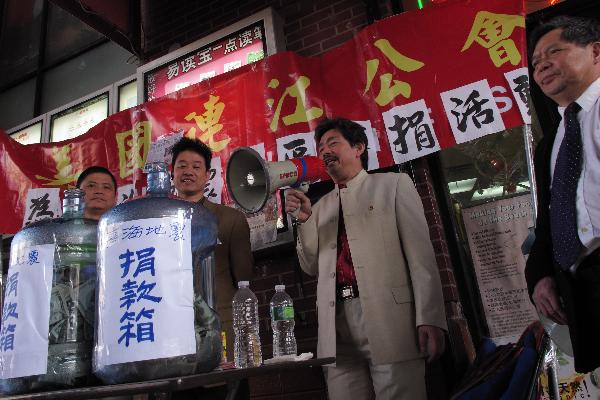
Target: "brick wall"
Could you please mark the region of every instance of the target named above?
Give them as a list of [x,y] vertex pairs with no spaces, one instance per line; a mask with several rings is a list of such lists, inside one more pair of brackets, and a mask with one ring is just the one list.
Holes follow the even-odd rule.
[[[146,62],[168,53],[175,43],[183,46],[251,15],[270,6],[282,17],[284,24],[283,28],[288,50],[294,51],[303,56],[314,56],[337,46],[350,39],[361,29],[366,26],[368,21],[365,3],[361,0],[345,0],[333,1],[311,0],[296,1],[280,0],[257,0],[244,2],[243,6],[237,6],[240,2],[233,0],[217,0],[200,2],[191,0],[181,0],[174,2],[148,0],[143,3],[143,51]],[[389,14],[385,2],[381,1],[383,13]]]
[[440,209],[433,185],[431,173],[425,158],[421,158],[411,162],[414,172],[415,185],[423,203],[425,214],[429,227],[429,231],[436,257],[437,265],[439,269],[445,303],[449,333],[450,349],[452,356],[452,365],[444,371],[447,379],[451,378],[457,380],[475,357],[475,350],[466,320],[463,314],[449,251],[441,219]]

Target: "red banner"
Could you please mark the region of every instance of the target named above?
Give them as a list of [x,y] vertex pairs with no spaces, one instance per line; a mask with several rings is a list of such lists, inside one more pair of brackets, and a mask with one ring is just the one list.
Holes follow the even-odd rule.
[[367,27],[347,43],[318,57],[304,58],[289,52],[284,52],[111,116],[81,136],[69,141],[23,146],[0,133],[0,203],[8,212],[0,221],[0,233],[15,233],[26,223],[54,213],[51,199],[58,198],[58,189],[74,185],[79,172],[91,165],[107,166],[116,176],[122,199],[140,194],[145,182],[142,171],[152,144],[176,133],[199,138],[214,150],[213,178],[206,194],[214,200],[229,203],[222,181],[228,155],[238,146],[253,146],[270,161],[316,154],[312,130],[322,118],[340,116],[354,120],[365,126],[369,140],[370,169],[387,166],[419,157],[464,142],[528,122],[524,11],[522,0],[488,0],[450,1],[385,19]]

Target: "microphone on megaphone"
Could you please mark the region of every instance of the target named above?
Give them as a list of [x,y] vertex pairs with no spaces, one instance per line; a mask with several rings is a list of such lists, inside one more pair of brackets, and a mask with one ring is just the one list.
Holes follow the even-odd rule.
[[304,183],[310,183],[320,180],[329,180],[323,161],[317,157],[310,156],[277,162],[268,162],[263,159],[258,152],[249,147],[240,147],[231,153],[226,167],[226,181],[229,193],[236,204],[248,213],[254,213],[260,211],[265,205],[269,197],[280,188],[288,186],[295,188]]

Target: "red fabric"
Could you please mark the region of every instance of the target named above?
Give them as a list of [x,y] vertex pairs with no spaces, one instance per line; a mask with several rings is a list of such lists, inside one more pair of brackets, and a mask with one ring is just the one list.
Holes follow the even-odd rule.
[[[340,116],[364,123],[373,134],[374,148],[371,154],[376,157],[380,168],[392,165],[401,150],[405,160],[421,157],[421,151],[436,143],[442,150],[457,144],[450,125],[458,119],[471,122],[469,136],[483,134],[472,121],[486,116],[461,102],[451,113],[444,108],[441,94],[475,82],[486,81],[501,112],[500,118],[505,128],[521,126],[523,121],[506,74],[527,66],[523,2],[516,0],[448,0],[442,3],[383,19],[366,27],[345,43],[316,57],[302,57],[290,52],[279,52],[259,61],[109,116],[82,135],[64,142],[21,145],[0,131],[0,209],[9,210],[0,221],[0,233],[15,233],[20,229],[25,215],[32,213],[26,201],[30,189],[66,188],[75,186],[78,174],[92,164],[106,167],[115,175],[118,187],[134,186],[133,195],[139,195],[145,185],[143,170],[151,147],[160,137],[183,131],[186,136],[202,140],[212,148],[215,162],[215,182],[224,182],[227,162],[231,153],[240,146],[260,146],[269,160],[280,161],[316,153],[311,133],[322,118]],[[416,117],[407,121],[402,107],[416,102],[426,105],[432,121],[431,143],[423,143],[423,126],[407,128]],[[411,143],[406,149],[393,142],[402,135]],[[232,203],[226,189],[222,191],[222,204]],[[384,119],[384,114],[397,121],[392,128]],[[459,143],[469,138],[459,135]]]
[[[337,284],[343,286],[356,285],[356,278],[353,264],[346,233],[341,204],[340,202],[340,208],[338,228],[337,251],[337,259],[336,268]],[[345,185],[340,185],[340,188],[345,187]]]

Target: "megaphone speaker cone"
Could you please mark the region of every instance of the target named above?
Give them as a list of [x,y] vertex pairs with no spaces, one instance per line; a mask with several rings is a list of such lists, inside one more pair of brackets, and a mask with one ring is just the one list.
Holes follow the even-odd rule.
[[228,161],[226,172],[226,181],[229,193],[236,204],[249,213],[257,212],[264,207],[269,195],[269,189],[268,170],[267,165],[258,152],[251,148],[247,147],[240,147],[233,152]]
[[276,162],[267,162],[254,149],[247,147],[240,147],[231,153],[226,170],[226,179],[228,190],[235,203],[247,212],[252,213],[260,211],[266,203],[269,197],[281,187],[290,186],[294,187],[304,182],[311,183],[320,179],[329,180],[323,161],[316,157],[311,156]]

